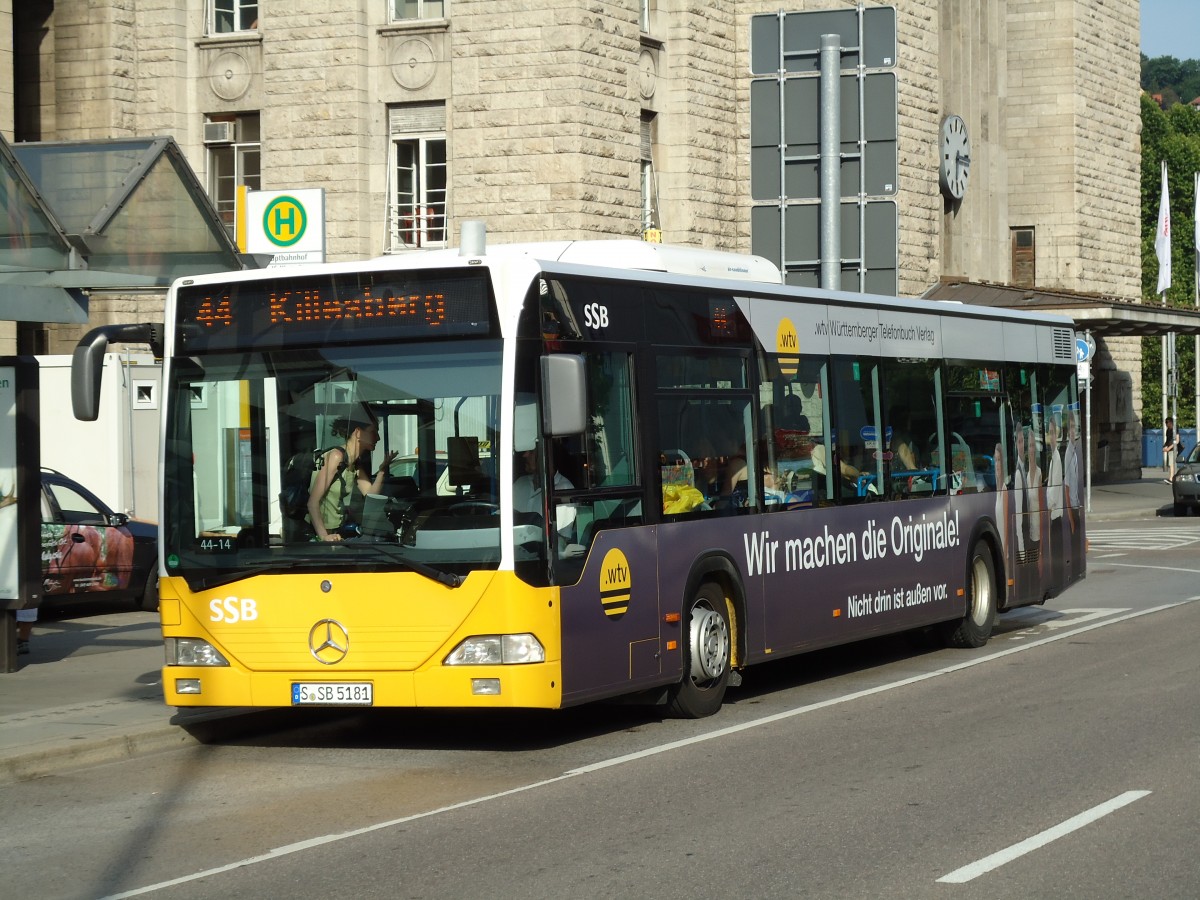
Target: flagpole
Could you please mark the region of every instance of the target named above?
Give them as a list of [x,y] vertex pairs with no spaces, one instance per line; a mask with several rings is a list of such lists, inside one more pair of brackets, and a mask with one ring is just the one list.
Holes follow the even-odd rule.
[[[1166,293],[1171,284],[1170,212],[1167,163],[1164,158],[1161,162],[1161,195],[1156,228],[1155,251],[1158,261],[1158,276],[1156,292],[1160,294],[1160,304],[1166,308]],[[1169,333],[1163,335],[1161,341],[1161,420],[1165,429],[1165,420],[1168,415],[1168,357],[1170,345]]]

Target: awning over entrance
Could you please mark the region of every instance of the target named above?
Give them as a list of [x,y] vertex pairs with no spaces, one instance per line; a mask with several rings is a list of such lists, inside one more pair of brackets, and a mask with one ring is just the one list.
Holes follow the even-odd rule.
[[167,137],[77,142],[7,144],[0,136],[0,320],[83,323],[87,322],[86,290],[163,287],[181,275],[242,269],[237,249],[176,143]]
[[1158,336],[1173,332],[1177,334],[1200,335],[1200,311],[1136,303],[1096,294],[1085,294],[1043,289],[1033,289],[949,279],[943,279],[923,294],[926,299],[1064,314],[1073,318],[1079,331],[1089,331],[1097,337],[1124,336]]

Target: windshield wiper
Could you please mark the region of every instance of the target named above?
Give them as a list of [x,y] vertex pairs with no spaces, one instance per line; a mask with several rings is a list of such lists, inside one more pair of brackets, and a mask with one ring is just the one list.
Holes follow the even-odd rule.
[[390,559],[397,562],[426,577],[452,588],[460,587],[465,581],[465,577],[442,570],[430,565],[410,558],[386,544],[378,543],[358,543],[354,541],[346,541],[339,545],[344,548],[353,548],[363,550],[379,550]]
[[185,574],[185,579],[190,589],[194,592],[206,590],[236,581],[265,574],[279,574],[293,569],[299,564],[312,564],[312,560],[298,557],[280,560],[274,560],[268,564],[238,568],[222,569],[207,573],[199,577]]
[[294,570],[297,566],[320,567],[328,564],[331,556],[348,550],[381,551],[388,559],[399,563],[423,576],[452,588],[460,587],[465,581],[464,577],[409,558],[385,544],[348,541],[325,545],[330,550],[330,554],[315,558],[303,556],[272,560],[267,564],[210,571],[198,577],[191,575],[184,576],[192,592],[203,591],[236,581],[264,574],[279,574]]

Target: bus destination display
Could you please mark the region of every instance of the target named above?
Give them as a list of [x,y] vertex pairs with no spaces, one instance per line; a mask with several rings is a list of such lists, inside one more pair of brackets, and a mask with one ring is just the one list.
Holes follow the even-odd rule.
[[465,274],[424,272],[415,277],[395,272],[361,272],[348,275],[295,276],[180,287],[177,298],[178,347],[181,352],[275,348],[339,343],[491,334],[492,321],[489,285],[484,273],[475,271]]

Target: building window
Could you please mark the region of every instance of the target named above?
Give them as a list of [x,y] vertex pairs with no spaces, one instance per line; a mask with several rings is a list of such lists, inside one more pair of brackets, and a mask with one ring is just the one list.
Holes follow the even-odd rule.
[[392,21],[406,21],[420,19],[439,19],[445,17],[447,0],[390,0],[391,14]]
[[1036,254],[1035,231],[1034,227],[1017,227],[1010,229],[1011,251],[1011,277],[1013,286],[1032,288],[1036,286],[1036,273],[1035,260]]
[[651,30],[650,26],[653,9],[653,5],[652,0],[639,0],[639,28],[642,33],[649,33]]
[[444,103],[396,106],[389,110],[390,150],[387,221],[388,229],[387,252],[399,252],[410,249],[446,246],[447,218],[447,152]]
[[209,10],[208,31],[210,35],[250,31],[258,28],[258,0],[209,0]]
[[656,114],[644,110],[641,119],[640,153],[641,213],[641,225],[644,236],[649,231],[661,229],[658,192],[653,150],[656,131]]
[[236,216],[238,188],[244,186],[249,190],[261,190],[260,131],[259,115],[254,113],[241,115],[207,119],[204,128],[204,138],[207,150],[209,196],[230,236],[236,238]]

